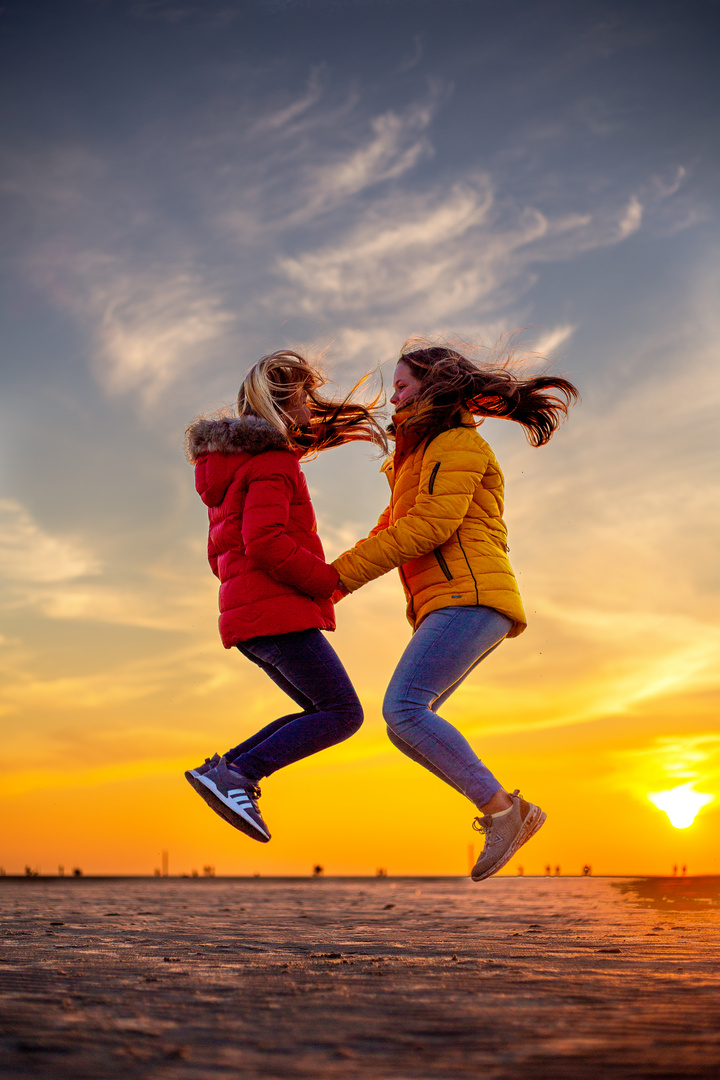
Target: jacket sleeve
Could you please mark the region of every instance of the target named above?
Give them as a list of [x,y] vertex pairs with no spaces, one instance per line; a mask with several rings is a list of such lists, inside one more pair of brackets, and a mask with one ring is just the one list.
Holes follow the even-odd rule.
[[293,486],[292,478],[279,470],[253,480],[249,483],[244,505],[242,521],[242,532],[246,555],[276,580],[290,585],[305,594],[315,598],[329,598],[338,586],[338,574],[330,565],[307,549],[300,547],[287,532]]
[[482,473],[477,456],[460,451],[444,450],[439,437],[428,446],[423,457],[417,496],[406,515],[382,529],[376,528],[370,535],[333,562],[345,587],[351,592],[374,579],[441,546],[458,528],[466,516]]
[[216,577],[220,578],[219,567],[219,560],[218,555],[215,551],[211,541],[208,542],[208,560],[211,568]]
[[366,539],[373,537],[387,529],[390,521],[391,508],[389,504],[380,516],[376,525],[370,532],[368,537],[358,542],[358,544],[364,543]]

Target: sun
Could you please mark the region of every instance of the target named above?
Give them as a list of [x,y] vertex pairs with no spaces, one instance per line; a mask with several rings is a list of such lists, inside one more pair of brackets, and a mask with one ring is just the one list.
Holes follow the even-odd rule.
[[672,825],[678,829],[685,829],[692,825],[699,811],[705,806],[714,800],[715,795],[697,792],[693,789],[692,781],[672,789],[654,793],[648,793],[647,798],[659,809],[666,813]]

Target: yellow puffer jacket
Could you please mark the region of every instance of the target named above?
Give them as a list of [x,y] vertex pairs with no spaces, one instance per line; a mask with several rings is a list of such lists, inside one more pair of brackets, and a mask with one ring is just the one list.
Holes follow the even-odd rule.
[[[507,555],[507,533],[503,518],[503,475],[491,449],[474,427],[457,427],[442,432],[429,442],[405,439],[400,425],[397,433],[395,453],[382,465],[392,491],[390,503],[370,535],[333,562],[349,593],[398,566],[407,598],[407,616],[414,629],[434,610],[449,606],[487,605],[512,619],[514,625],[507,636],[515,637],[525,629],[526,621],[517,585]],[[469,413],[462,419],[472,426],[473,420]]]

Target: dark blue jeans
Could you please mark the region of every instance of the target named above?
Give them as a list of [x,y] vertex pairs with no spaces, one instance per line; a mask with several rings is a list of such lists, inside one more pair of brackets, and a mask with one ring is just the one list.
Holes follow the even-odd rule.
[[359,729],[363,720],[362,707],[348,676],[337,654],[319,630],[309,629],[285,634],[258,637],[239,643],[237,647],[241,653],[260,667],[302,710],[277,719],[225,754],[226,759],[240,769],[245,776],[256,782],[283,767],[347,739]]

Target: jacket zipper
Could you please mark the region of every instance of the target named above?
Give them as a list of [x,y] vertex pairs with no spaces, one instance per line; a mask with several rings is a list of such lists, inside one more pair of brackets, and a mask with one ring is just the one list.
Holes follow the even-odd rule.
[[[435,557],[447,580],[453,580],[453,576],[442,553],[439,548],[434,550]],[[436,462],[433,466],[429,479],[428,486],[428,493],[432,495],[436,477],[440,468],[440,462]]]
[[414,618],[415,614],[414,603],[414,598],[408,586],[406,577],[404,571],[404,567],[400,566],[398,569],[400,577],[407,595],[409,608]]
[[480,605],[478,585],[477,580],[470,564],[470,562],[463,546],[460,534],[460,530],[459,527],[456,534],[458,542],[469,572],[472,578],[475,587],[476,597],[476,603]]
[[435,548],[434,553],[436,558],[447,580],[452,580],[453,576],[449,569],[446,561],[440,550]]
[[428,493],[431,494],[433,493],[435,479],[439,470],[440,466],[440,461],[434,464],[432,471],[430,475],[428,487]]

